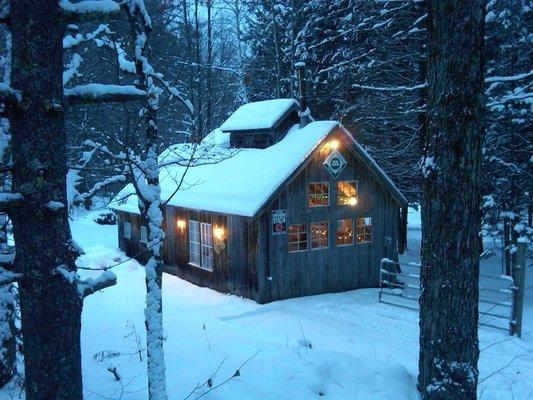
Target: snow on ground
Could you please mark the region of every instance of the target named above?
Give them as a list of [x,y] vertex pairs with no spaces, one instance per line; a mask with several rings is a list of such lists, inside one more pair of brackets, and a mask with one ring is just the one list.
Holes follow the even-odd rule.
[[[170,399],[185,399],[197,385],[206,381],[220,367],[213,381],[217,385],[230,378],[241,365],[240,375],[203,397],[208,400],[236,400],[377,399],[417,399],[416,384],[418,349],[418,313],[377,302],[377,289],[368,289],[279,301],[261,306],[252,301],[198,287],[176,277],[164,274],[164,323],[167,337],[166,344],[167,382]],[[73,236],[87,253],[79,259],[79,265],[94,267],[124,262],[113,270],[118,276],[118,285],[87,297],[83,312],[82,345],[85,400],[107,399],[143,400],[147,398],[145,356],[139,349],[144,347],[143,311],[145,290],[143,269],[137,262],[129,260],[117,249],[116,226],[99,226],[92,221],[94,213],[77,217],[72,223]],[[509,337],[503,332],[488,328],[480,328],[480,400],[533,399],[533,305],[531,290],[533,278],[531,269],[528,275],[523,338]],[[420,231],[413,227],[409,232],[410,249],[402,261],[418,260]],[[107,367],[116,367],[121,377],[121,382],[116,382]],[[5,389],[0,395],[1,400],[10,398]],[[198,390],[190,399],[196,399],[205,390]],[[111,353],[121,353],[106,358]]]

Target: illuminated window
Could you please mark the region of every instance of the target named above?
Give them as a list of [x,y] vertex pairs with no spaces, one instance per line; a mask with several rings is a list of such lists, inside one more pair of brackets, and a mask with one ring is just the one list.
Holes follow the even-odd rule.
[[340,205],[351,205],[351,206],[355,205],[357,197],[357,188],[356,181],[339,181],[337,184],[337,203]]
[[148,241],[147,228],[143,226],[142,225],[140,232],[140,242],[145,243],[145,244],[149,242]]
[[201,245],[202,267],[211,271],[213,270],[213,232],[212,225],[207,223],[201,223]]
[[341,219],[343,220],[338,220],[337,224],[336,239],[336,245],[351,245],[354,243],[353,232],[353,219]]
[[124,230],[123,234],[125,239],[131,239],[132,235],[132,230],[131,223],[126,221],[125,221],[123,226]]
[[372,242],[372,217],[364,217],[362,218],[356,218],[356,242],[359,243]]
[[328,222],[323,222],[311,223],[310,227],[311,233],[311,249],[319,249],[328,247]]
[[304,224],[295,224],[289,226],[289,233],[288,238],[289,242],[288,244],[289,248],[289,252],[294,252],[303,251],[307,250],[308,246],[308,237],[307,226]]
[[314,207],[329,206],[329,184],[326,182],[317,182],[308,184],[308,207]]

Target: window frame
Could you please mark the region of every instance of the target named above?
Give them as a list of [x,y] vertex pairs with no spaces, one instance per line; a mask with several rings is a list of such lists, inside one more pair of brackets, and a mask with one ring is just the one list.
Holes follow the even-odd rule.
[[[188,234],[189,256],[189,264],[199,268],[201,268],[201,244],[200,225],[199,221],[194,220],[189,218],[188,225]],[[197,249],[199,251],[193,251],[193,244],[198,246]],[[193,232],[194,234],[194,239],[198,239],[193,241]],[[193,254],[196,256],[193,258]]]
[[358,196],[358,181],[354,179],[355,180],[340,180],[336,182],[336,186],[337,196],[336,195],[337,201],[337,205],[340,206],[351,206],[351,205],[347,203],[343,204],[339,202],[339,185],[342,181],[343,182],[353,183],[355,187],[355,197],[357,200]]
[[123,237],[126,239],[131,239],[132,237],[132,225],[130,221],[124,221],[123,224]]
[[145,226],[141,226],[140,231],[140,243],[148,244],[148,236],[147,229]]
[[[311,251],[315,250],[319,250],[328,249],[330,246],[330,241],[329,236],[330,232],[329,221],[325,220],[327,221],[323,221],[311,222],[309,225],[309,230],[311,234],[310,239],[310,246],[309,246]],[[319,247],[313,248],[313,225],[317,225],[318,224],[326,224],[326,232],[327,230],[326,237],[326,246]]]
[[[355,243],[358,244],[372,243],[374,234],[373,230],[373,226],[372,217],[370,216],[366,216],[364,217],[357,217],[355,221]],[[363,224],[367,218],[371,221],[369,225],[365,224],[359,225],[358,221],[363,219]],[[363,241],[358,241],[357,238],[361,233],[360,234],[360,229],[362,229]],[[370,232],[367,232],[365,228],[368,228],[366,227],[370,227]],[[366,240],[368,235],[370,238],[370,240]]]
[[[331,204],[331,186],[329,181],[314,181],[312,182],[308,182],[307,185],[307,194],[306,198],[307,208],[312,208],[329,207]],[[309,199],[311,194],[310,189],[310,185],[315,185],[318,184],[325,184],[327,187],[327,204],[321,205],[310,205]]]
[[[309,250],[309,233],[308,224],[304,223],[300,224],[293,224],[289,225],[288,230],[288,239],[287,244],[288,252],[291,253],[298,253],[305,252]],[[300,231],[293,233],[292,234],[300,235],[305,234],[305,241],[302,241],[298,240],[295,242],[291,242],[291,228],[293,226],[297,226],[304,227],[305,231],[302,232]],[[290,248],[290,244],[292,243],[296,243],[298,248],[298,250],[291,250]],[[305,249],[300,249],[300,244],[303,244],[301,243],[305,243]]]
[[[354,218],[345,218],[341,219],[337,219],[337,227],[335,233],[335,243],[337,247],[346,247],[355,245],[355,241]],[[342,221],[350,221],[351,223],[352,235],[352,239],[351,243],[340,243],[340,244],[336,241],[338,240],[339,224]]]
[[[214,267],[214,254],[213,231],[213,227],[211,223],[200,222],[200,236],[201,246],[200,250],[201,260],[201,268],[209,271],[213,271]],[[207,252],[207,255],[204,255],[204,248]],[[204,263],[204,258],[207,262],[207,267]],[[205,241],[203,240],[205,235]]]

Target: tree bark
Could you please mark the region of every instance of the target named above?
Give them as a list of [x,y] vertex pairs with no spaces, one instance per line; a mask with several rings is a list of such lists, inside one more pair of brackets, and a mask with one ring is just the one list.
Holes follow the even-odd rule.
[[162,300],[162,278],[164,266],[161,250],[164,238],[162,205],[159,178],[158,148],[159,140],[157,121],[157,111],[159,107],[159,96],[160,92],[147,72],[151,69],[147,60],[145,50],[146,42],[138,39],[144,35],[148,36],[150,29],[149,23],[139,11],[130,9],[129,18],[134,38],[134,51],[138,86],[148,94],[143,111],[145,123],[145,150],[141,159],[141,163],[144,169],[134,177],[136,191],[139,199],[139,208],[141,213],[142,223],[147,232],[146,254],[148,260],[145,266],[146,299],[145,318],[145,325],[147,337],[147,368],[149,400],[167,400],[166,383],[166,366],[164,358],[164,342]]
[[[66,205],[66,139],[64,126],[62,74],[63,70],[62,43],[65,23],[62,18],[57,0],[11,0],[10,5],[12,40],[12,86],[22,93],[22,102],[8,109],[11,127],[13,166],[13,191],[23,193],[24,201],[11,212],[16,246],[15,270],[25,276],[19,284],[22,332],[24,344],[25,386],[27,400],[71,400],[82,399],[82,385],[80,339],[82,301],[75,286],[53,272],[60,266],[74,271],[77,254],[72,245]],[[62,202],[65,207],[54,210],[45,206],[50,201]]]
[[421,274],[419,388],[423,399],[475,399],[478,379],[478,311],[479,247],[478,238],[480,223],[480,171],[484,116],[483,72],[484,20],[485,3],[481,0],[468,0],[460,4],[450,0],[433,0],[429,2],[428,19],[429,49],[428,76],[428,115],[427,138],[423,165],[422,230],[422,269]]

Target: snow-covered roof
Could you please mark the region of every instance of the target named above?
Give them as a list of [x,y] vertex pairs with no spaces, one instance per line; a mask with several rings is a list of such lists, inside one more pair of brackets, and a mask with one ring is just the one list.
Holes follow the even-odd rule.
[[255,102],[245,104],[240,107],[224,122],[220,128],[223,131],[236,131],[245,130],[268,129],[273,128],[277,121],[292,107],[300,105],[295,99],[275,99]]
[[[281,141],[265,149],[248,148],[236,149],[229,149],[223,139],[225,134],[218,129],[208,136],[200,145],[182,144],[172,146],[160,155],[160,162],[167,165],[162,167],[160,177],[162,200],[170,205],[208,211],[252,217],[270,197],[301,164],[319,144],[339,123],[332,121],[315,121],[300,129],[299,125],[295,125]],[[139,213],[137,198],[132,184],[128,184],[117,196],[112,204],[112,208],[128,212]],[[195,165],[186,167],[192,153]],[[180,189],[176,190],[184,175]]]

